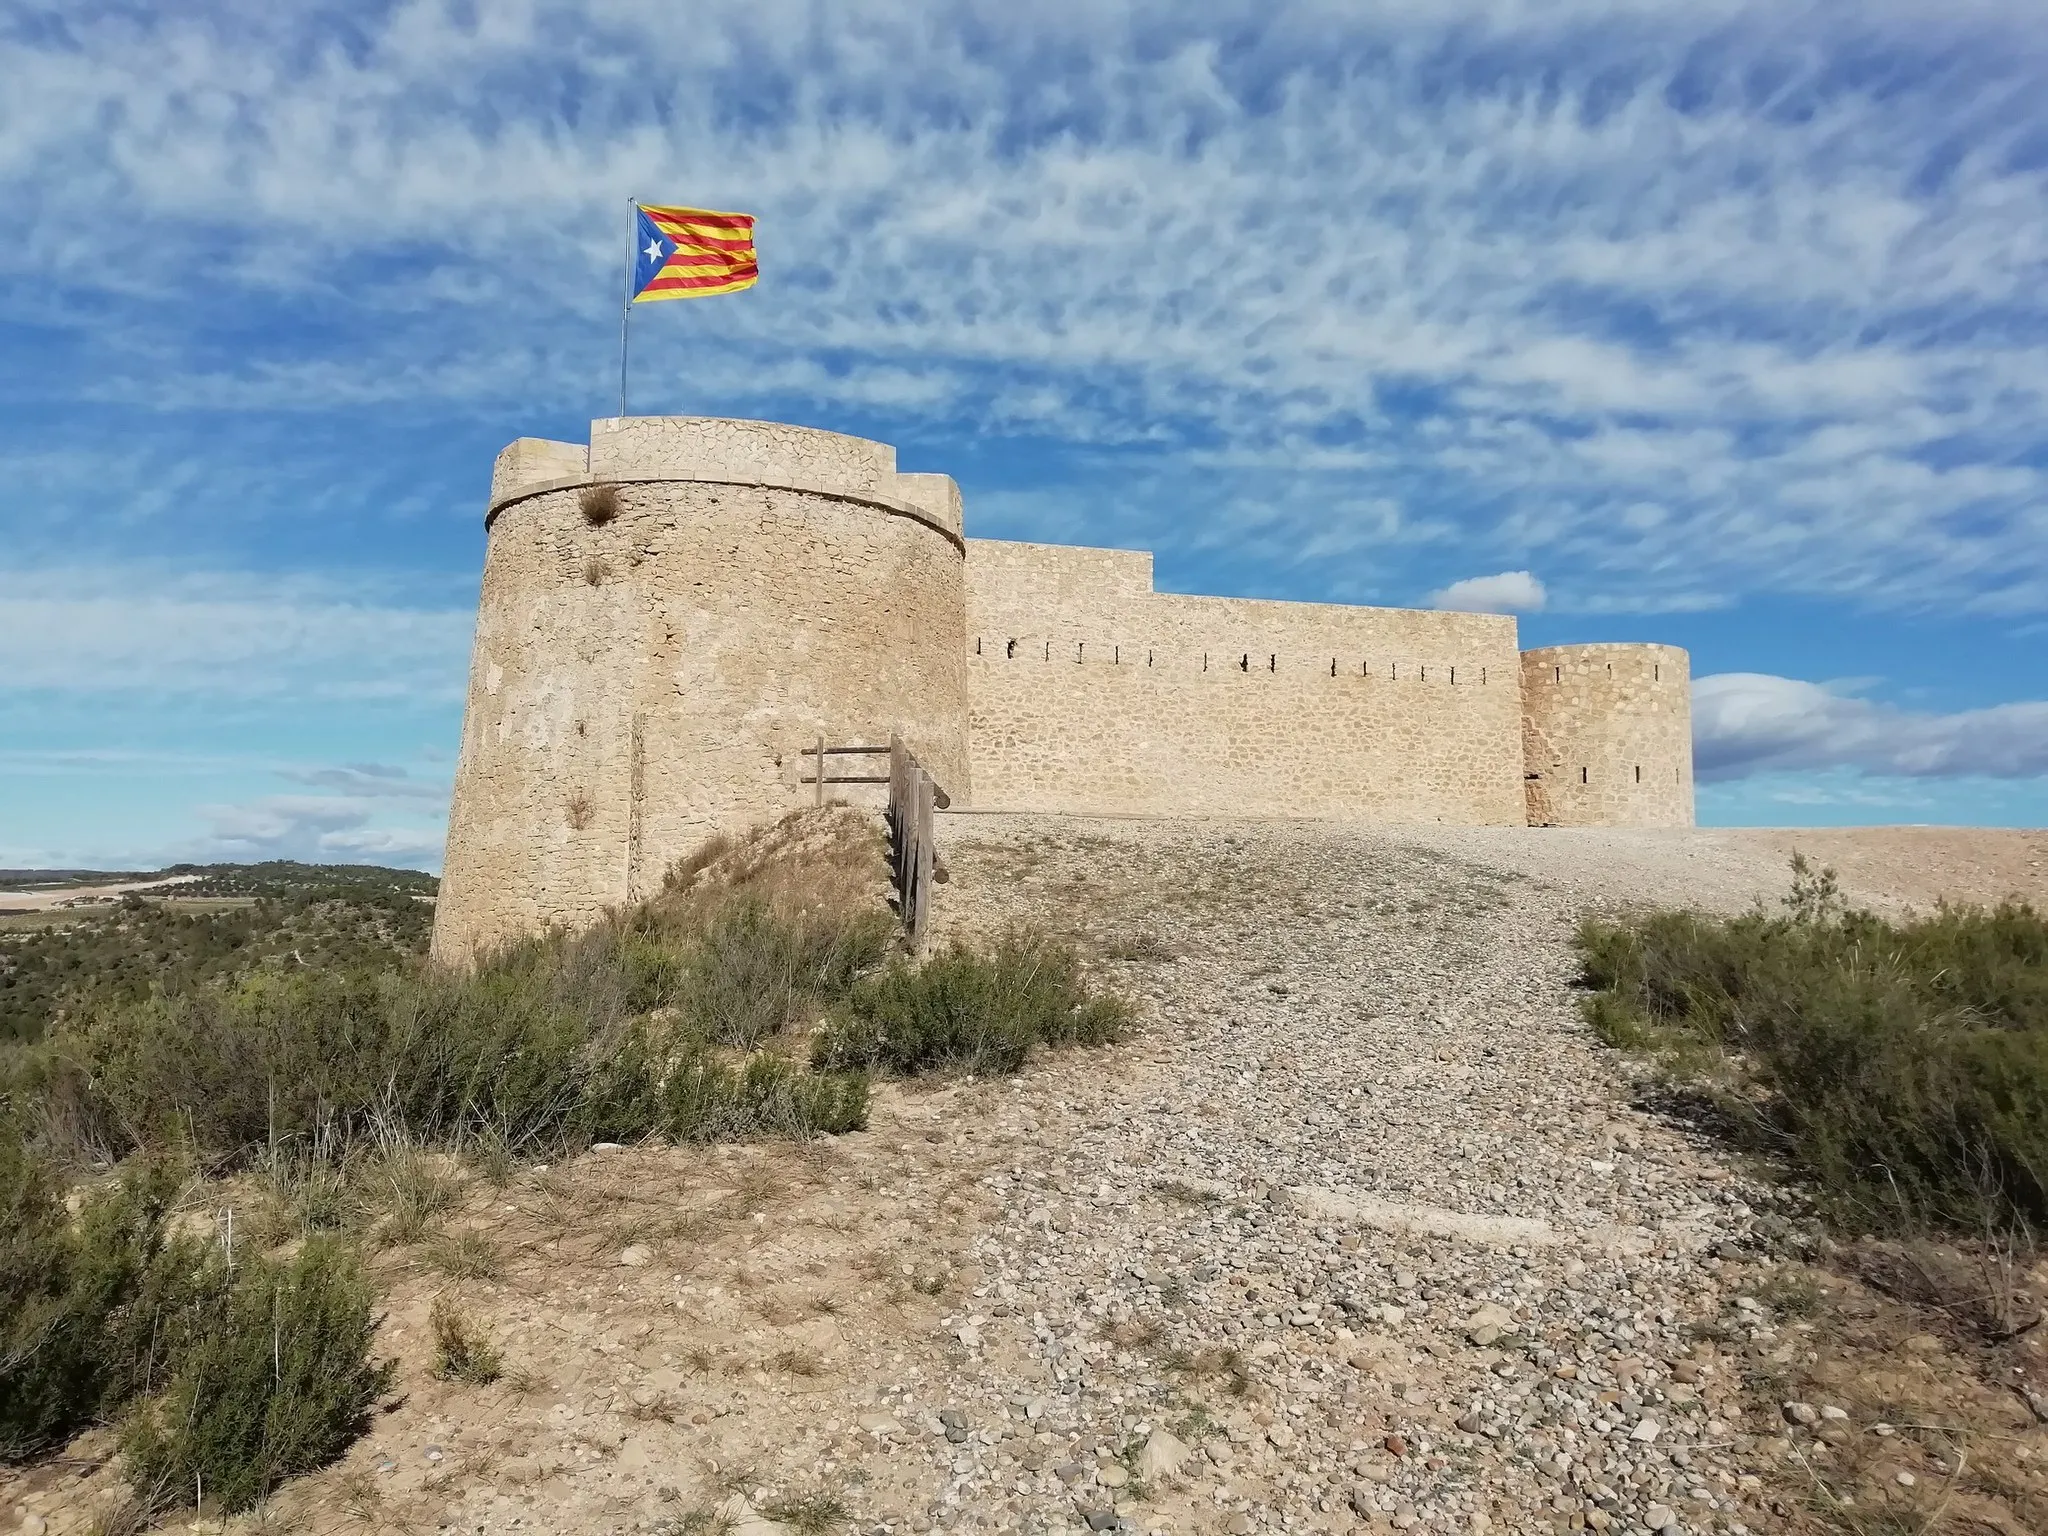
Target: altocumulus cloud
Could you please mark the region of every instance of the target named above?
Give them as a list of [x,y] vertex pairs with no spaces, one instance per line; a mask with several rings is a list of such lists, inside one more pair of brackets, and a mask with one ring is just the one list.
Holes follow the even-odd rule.
[[1862,699],[1810,682],[1768,674],[1728,673],[1696,678],[1692,687],[1696,770],[1703,781],[1728,780],[1770,770],[1850,767],[1870,774],[1911,777],[1983,776],[2017,778],[2048,774],[2048,702],[2026,702],[1944,714],[1913,711]]
[[[744,301],[689,315],[691,345],[646,348],[648,386],[699,404],[705,356],[733,360],[715,376],[718,407],[1153,455],[1161,467],[1119,532],[1143,538],[1171,524],[1178,538],[1271,566],[1327,564],[1331,508],[1364,475],[1407,506],[1452,509],[1459,546],[1552,576],[1561,590],[1620,590],[1639,608],[1775,590],[1884,608],[2048,609],[2048,480],[2034,449],[2048,411],[2048,136],[2037,6],[1912,0],[1851,6],[1697,0],[628,0],[282,6],[221,0],[206,11],[81,2],[0,34],[0,195],[28,233],[0,248],[0,276],[49,334],[74,338],[82,390],[188,409],[416,408],[568,413],[589,403],[616,297],[620,199],[659,192],[762,214],[763,287]],[[194,339],[194,317],[320,309],[320,335],[226,349]],[[1376,557],[1406,561],[1407,591],[1455,573],[1432,568],[1446,515],[1390,519]],[[108,261],[101,249],[109,207],[148,262]]]

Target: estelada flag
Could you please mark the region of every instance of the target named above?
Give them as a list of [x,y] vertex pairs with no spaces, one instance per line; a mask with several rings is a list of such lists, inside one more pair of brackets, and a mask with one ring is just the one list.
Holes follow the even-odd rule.
[[752,215],[678,207],[637,205],[636,253],[630,302],[710,296],[738,291],[753,286],[758,278]]

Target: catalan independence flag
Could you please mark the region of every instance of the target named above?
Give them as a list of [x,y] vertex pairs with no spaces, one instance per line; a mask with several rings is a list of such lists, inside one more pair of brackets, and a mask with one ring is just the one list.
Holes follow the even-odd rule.
[[752,215],[679,207],[637,205],[636,252],[630,302],[701,297],[730,293],[753,286],[758,279]]

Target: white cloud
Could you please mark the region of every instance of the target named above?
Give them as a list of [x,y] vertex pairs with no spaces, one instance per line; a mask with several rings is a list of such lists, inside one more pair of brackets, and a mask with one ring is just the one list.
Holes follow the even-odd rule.
[[1974,776],[2017,778],[2048,775],[2048,702],[2025,702],[1952,713],[1916,712],[1863,699],[1841,689],[1769,674],[1729,673],[1700,677],[1693,682],[1693,716],[1696,769],[1704,781],[1734,779],[1772,770],[1852,767],[1875,775],[1927,778]]
[[189,572],[146,567],[0,571],[0,691],[178,694],[247,697],[285,695],[328,699],[448,701],[459,697],[473,621],[472,611],[410,604],[371,577],[354,583],[298,576]]
[[440,826],[394,825],[381,819],[361,795],[331,797],[278,795],[241,804],[199,807],[199,814],[208,824],[208,832],[179,851],[178,862],[230,862],[296,858],[307,862],[378,863],[437,867],[446,833]]
[[292,781],[324,789],[335,795],[364,799],[422,800],[446,803],[450,791],[449,786],[414,779],[403,767],[367,763],[313,768],[288,768],[280,770],[282,776]]
[[1522,613],[1543,611],[1549,596],[1543,582],[1526,569],[1459,580],[1432,594],[1429,600],[1430,606],[1440,609],[1492,613]]

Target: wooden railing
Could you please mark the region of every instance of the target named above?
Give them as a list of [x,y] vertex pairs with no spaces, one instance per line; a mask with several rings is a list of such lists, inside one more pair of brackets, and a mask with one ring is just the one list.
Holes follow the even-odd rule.
[[[814,773],[801,777],[799,782],[815,784],[817,804],[824,804],[826,784],[889,785],[889,798],[886,816],[891,842],[892,877],[898,912],[914,948],[922,943],[928,916],[930,886],[939,878],[933,824],[934,810],[948,808],[951,800],[898,736],[887,746],[830,746],[822,737],[802,755],[814,758]],[[830,758],[885,756],[890,759],[888,775],[831,774]]]

